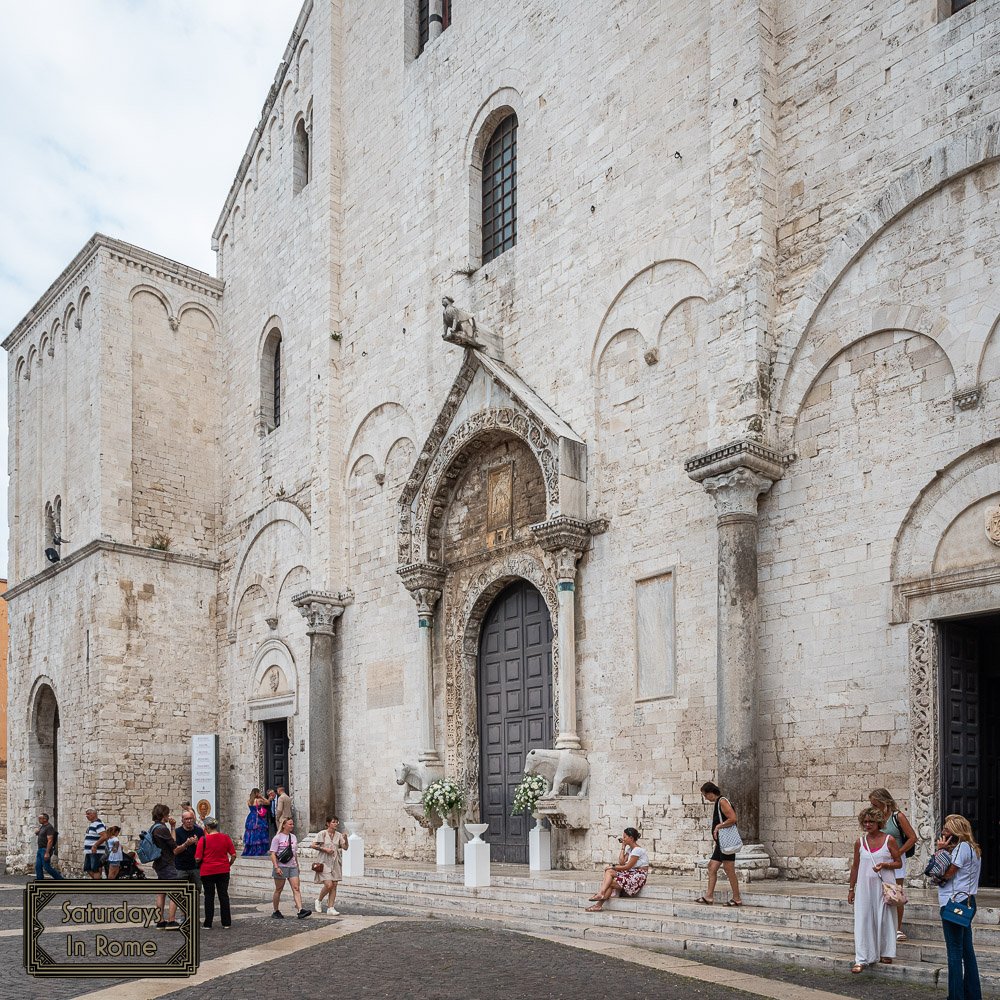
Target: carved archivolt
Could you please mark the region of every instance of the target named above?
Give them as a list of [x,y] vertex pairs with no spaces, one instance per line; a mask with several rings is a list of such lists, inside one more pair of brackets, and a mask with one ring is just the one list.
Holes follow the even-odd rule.
[[909,674],[911,753],[911,818],[918,840],[915,871],[922,871],[927,857],[932,852],[940,821],[938,789],[940,772],[938,751],[939,719],[937,690],[938,630],[934,621],[920,621],[909,624]]
[[[479,816],[479,764],[480,754],[477,695],[478,648],[482,622],[493,600],[505,586],[518,579],[525,579],[534,585],[543,596],[552,622],[552,691],[558,690],[559,638],[555,582],[539,560],[525,552],[509,555],[488,565],[470,578],[466,575],[452,573],[447,583],[445,603],[446,753],[447,770],[464,783],[469,795],[469,814]],[[554,698],[553,711],[553,729],[558,732],[557,702]]]
[[[547,511],[557,510],[559,503],[558,443],[542,425],[523,412],[505,407],[481,410],[460,425],[439,447],[419,488],[412,508],[401,501],[401,515],[399,531],[399,563],[441,560],[441,553],[436,551],[438,544],[437,531],[446,510],[450,491],[476,455],[477,449],[468,446],[478,438],[493,432],[499,432],[516,437],[527,444],[539,464],[545,485]],[[427,451],[426,447],[417,466],[419,470]]]

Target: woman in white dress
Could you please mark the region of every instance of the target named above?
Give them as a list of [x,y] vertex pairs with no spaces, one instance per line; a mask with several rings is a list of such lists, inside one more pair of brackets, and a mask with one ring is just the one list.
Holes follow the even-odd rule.
[[896,954],[896,906],[887,906],[883,897],[883,883],[895,885],[894,871],[903,867],[896,839],[881,831],[882,820],[879,811],[870,807],[859,813],[859,822],[864,833],[855,843],[848,897],[849,903],[854,906],[855,942],[856,954],[852,972],[860,973],[866,965],[877,963],[891,964]]

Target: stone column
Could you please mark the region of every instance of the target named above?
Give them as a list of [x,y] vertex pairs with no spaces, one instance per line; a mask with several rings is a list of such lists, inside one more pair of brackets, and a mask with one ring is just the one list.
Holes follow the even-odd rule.
[[560,729],[555,742],[555,749],[580,750],[581,743],[577,730],[576,688],[577,684],[575,627],[575,588],[576,566],[588,543],[590,532],[588,524],[563,516],[533,525],[531,529],[544,550],[549,553],[557,583],[558,611],[557,623],[558,641],[558,701]]
[[431,768],[439,769],[443,767],[436,743],[435,729],[433,672],[434,656],[433,628],[434,624],[434,609],[441,597],[445,573],[444,568],[433,564],[413,564],[399,569],[401,578],[417,604],[417,618],[420,646],[419,704],[420,710],[420,747],[419,762]]
[[758,573],[757,550],[758,528],[757,501],[780,475],[783,469],[779,455],[757,442],[739,441],[685,463],[689,476],[702,484],[716,503],[718,539],[717,556],[718,586],[717,659],[717,781],[737,810],[739,830],[746,845],[754,845],[759,836],[759,801],[758,686]]
[[313,591],[295,595],[291,601],[306,619],[310,646],[309,677],[309,761],[308,806],[309,832],[325,829],[326,817],[336,809],[335,767],[336,751],[334,684],[333,680],[335,624],[353,595]]
[[443,14],[444,0],[429,0],[429,22],[428,27],[430,40],[437,38],[443,32]]

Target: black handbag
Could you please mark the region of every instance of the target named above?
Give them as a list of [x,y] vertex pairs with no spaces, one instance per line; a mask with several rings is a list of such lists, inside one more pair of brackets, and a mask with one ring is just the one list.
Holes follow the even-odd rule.
[[294,852],[292,848],[290,838],[285,847],[275,855],[279,864],[286,865],[291,862],[294,856]]

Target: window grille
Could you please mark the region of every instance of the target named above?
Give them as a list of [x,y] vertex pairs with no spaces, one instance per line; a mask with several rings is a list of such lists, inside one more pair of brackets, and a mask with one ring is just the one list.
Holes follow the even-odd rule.
[[510,114],[498,124],[486,147],[482,170],[482,263],[488,263],[516,244],[517,196],[517,115]]

